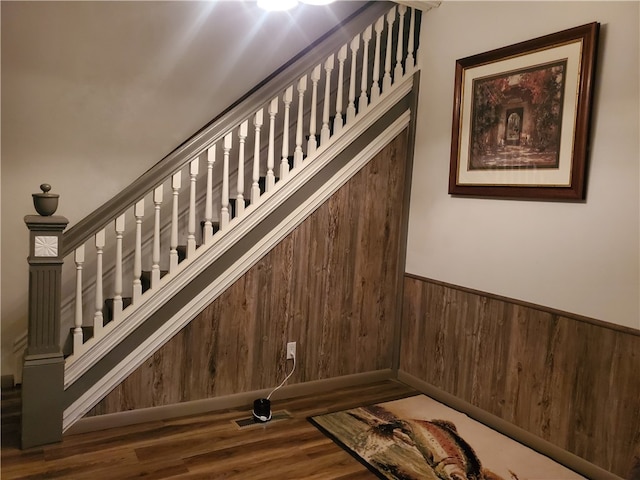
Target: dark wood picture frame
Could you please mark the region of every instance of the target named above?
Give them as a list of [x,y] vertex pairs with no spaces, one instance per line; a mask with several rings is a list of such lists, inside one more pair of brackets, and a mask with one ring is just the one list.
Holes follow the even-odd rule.
[[599,23],[588,24],[465,58],[456,61],[449,185],[449,194],[462,195],[557,200],[580,200],[585,198],[585,178]]

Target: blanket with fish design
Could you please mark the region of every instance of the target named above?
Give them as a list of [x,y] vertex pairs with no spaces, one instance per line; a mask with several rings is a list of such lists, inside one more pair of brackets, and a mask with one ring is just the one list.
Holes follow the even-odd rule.
[[585,478],[547,457],[424,395],[418,395],[399,400],[316,416],[308,420],[365,465],[380,478],[398,480],[569,480]]

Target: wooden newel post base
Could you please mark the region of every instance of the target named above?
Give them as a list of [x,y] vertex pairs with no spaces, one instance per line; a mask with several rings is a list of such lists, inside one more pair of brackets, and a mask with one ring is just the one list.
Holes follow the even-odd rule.
[[60,346],[60,321],[62,253],[61,243],[62,233],[69,222],[66,218],[59,216],[48,216],[30,215],[25,217],[25,222],[30,230],[29,265],[29,314],[28,345],[24,358],[22,384],[22,424],[21,437],[22,449],[60,441],[62,437],[62,426],[64,379],[64,360]]

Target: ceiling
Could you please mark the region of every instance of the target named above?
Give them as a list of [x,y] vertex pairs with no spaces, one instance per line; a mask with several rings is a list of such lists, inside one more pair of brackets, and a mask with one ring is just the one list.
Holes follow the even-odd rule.
[[365,3],[356,1],[338,2],[328,7],[300,6],[290,12],[263,12],[252,2],[233,1],[115,2],[49,2],[2,2],[2,98],[3,142],[17,140],[30,131],[29,137],[48,138],[50,142],[79,143],[73,136],[77,131],[101,132],[94,139],[93,148],[116,146],[134,128],[143,136],[155,137],[154,132],[167,128],[162,119],[178,116],[183,120],[178,128],[172,121],[170,128],[154,145],[166,153],[265,77]]
[[[53,158],[58,150],[63,157],[99,155],[108,158],[124,155],[134,157],[145,167],[161,158],[284,63],[367,3],[363,1],[338,1],[328,6],[301,5],[288,12],[265,12],[253,1],[125,1],[121,2],[53,1],[38,2],[0,1],[2,45],[2,126],[3,152],[35,157],[42,155]],[[408,3],[429,8],[436,2],[413,0]]]

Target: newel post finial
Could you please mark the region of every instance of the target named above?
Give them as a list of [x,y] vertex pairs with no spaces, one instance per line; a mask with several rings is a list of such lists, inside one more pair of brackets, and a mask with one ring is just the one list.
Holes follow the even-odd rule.
[[64,381],[64,360],[60,345],[61,274],[63,262],[62,249],[63,232],[69,222],[65,217],[53,215],[57,208],[59,195],[50,193],[51,185],[41,184],[42,193],[33,194],[34,206],[39,215],[27,215],[24,219],[30,232],[29,253],[28,259],[29,269],[28,344],[23,363],[22,392],[22,448],[28,448],[62,440],[62,424]]
[[51,189],[51,185],[45,183],[40,185],[41,193],[36,193],[32,194],[35,210],[42,216],[50,216],[54,214],[57,209],[59,196],[58,194],[49,193]]

